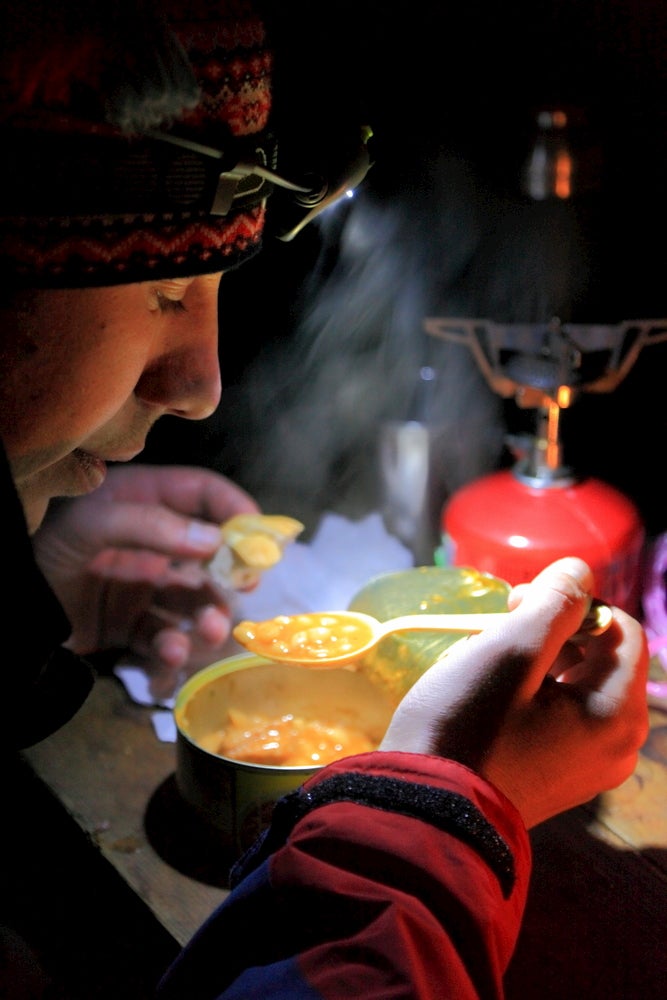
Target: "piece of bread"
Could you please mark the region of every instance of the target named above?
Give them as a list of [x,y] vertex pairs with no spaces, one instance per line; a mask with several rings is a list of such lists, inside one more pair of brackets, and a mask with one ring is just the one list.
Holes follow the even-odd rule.
[[273,566],[282,558],[285,547],[303,531],[305,525],[290,516],[248,513],[233,516],[221,525],[221,546],[208,564],[209,572],[224,589],[246,589],[256,584],[262,573]]

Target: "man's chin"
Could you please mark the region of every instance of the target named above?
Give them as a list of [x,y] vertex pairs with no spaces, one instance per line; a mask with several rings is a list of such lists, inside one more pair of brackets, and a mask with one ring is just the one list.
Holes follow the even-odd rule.
[[38,471],[15,480],[18,493],[21,500],[29,531],[31,535],[39,528],[46,515],[50,502],[57,498],[74,497],[83,496],[96,490],[104,483],[108,467],[104,461],[78,449],[75,449],[58,460],[46,465]]
[[27,500],[21,496],[22,505],[28,528],[29,535],[33,535],[37,531],[43,521],[47,511],[49,502],[49,498],[36,498]]

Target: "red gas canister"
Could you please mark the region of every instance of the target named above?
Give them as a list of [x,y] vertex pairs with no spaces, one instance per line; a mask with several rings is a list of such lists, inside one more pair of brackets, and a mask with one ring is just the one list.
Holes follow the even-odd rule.
[[459,489],[444,506],[442,516],[443,555],[445,564],[456,566],[468,565],[502,578],[513,585],[531,580],[538,572],[555,559],[569,555],[579,556],[589,564],[595,575],[596,596],[637,616],[640,605],[640,574],[645,534],[641,519],[633,503],[615,488],[595,478],[574,479],[567,476],[541,481],[526,477],[517,468],[488,475]]

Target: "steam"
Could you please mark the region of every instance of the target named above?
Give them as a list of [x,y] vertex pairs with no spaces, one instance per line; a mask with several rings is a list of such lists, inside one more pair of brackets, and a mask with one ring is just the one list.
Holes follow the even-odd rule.
[[[534,415],[494,396],[465,346],[428,337],[422,326],[426,316],[479,317],[502,323],[547,323],[556,315],[563,322],[615,323],[630,316],[664,316],[664,250],[645,234],[664,214],[665,91],[659,79],[661,32],[655,30],[655,8],[621,3],[622,19],[614,22],[597,5],[524,5],[513,11],[491,4],[446,7],[434,2],[412,19],[378,17],[374,4],[370,29],[351,31],[342,11],[324,13],[328,34],[339,25],[345,39],[330,47],[336,58],[330,74],[321,73],[322,52],[313,48],[313,79],[331,79],[338,109],[350,66],[340,73],[340,54],[356,42],[368,102],[380,115],[368,115],[380,143],[374,167],[354,200],[317,223],[319,254],[281,337],[272,330],[251,364],[224,390],[217,463],[271,509],[293,514],[311,525],[313,512],[335,508],[353,513],[379,508],[378,443],[384,423],[416,416],[434,429],[434,494],[442,499],[466,482],[496,468],[505,454],[505,433],[534,429]],[[586,109],[612,155],[599,179],[605,184],[602,200],[530,203],[516,192],[535,109],[563,101]],[[581,435],[572,412],[570,445],[580,466],[613,481],[627,467],[626,485],[635,490],[640,479],[662,526],[665,512],[652,480],[654,437],[645,432],[664,416],[658,384],[653,394],[641,394],[640,405],[623,409],[619,393],[618,435]],[[611,401],[581,399],[577,405],[599,423],[601,406],[609,419]],[[322,94],[313,88],[313,122],[324,116]],[[619,436],[634,441],[623,464],[618,461]],[[296,25],[306,4],[287,5]],[[271,299],[272,290],[259,284],[253,294]],[[300,58],[286,62],[306,80]],[[436,374],[429,382],[419,377],[425,366]],[[276,268],[278,287],[290,266]],[[303,106],[303,87],[289,110]],[[659,379],[658,366],[651,365],[650,379]],[[627,30],[636,44],[622,42]],[[654,420],[646,413],[654,400]]]
[[336,509],[360,516],[380,503],[379,444],[381,430],[388,421],[420,420],[431,429],[433,438],[433,490],[439,507],[452,490],[496,466],[503,447],[504,429],[499,400],[491,393],[467,347],[437,341],[424,332],[423,319],[446,308],[454,316],[472,308],[470,264],[484,235],[480,221],[489,207],[478,204],[470,178],[458,160],[435,160],[420,187],[400,184],[388,191],[362,191],[346,208],[343,220],[335,211],[322,222],[320,258],[302,287],[297,321],[290,340],[263,352],[246,373],[236,399],[226,399],[237,415],[236,442],[251,443],[236,474],[266,508],[286,510],[309,523],[313,510]]
[[[611,205],[594,201],[530,202],[517,190],[518,163],[495,159],[489,150],[441,151],[415,159],[402,170],[393,163],[391,180],[376,174],[341,216],[339,207],[320,224],[320,256],[304,282],[289,339],[271,344],[250,366],[226,406],[233,411],[231,437],[226,426],[223,469],[230,472],[269,509],[285,511],[311,525],[318,512],[334,509],[354,517],[383,506],[379,458],[382,429],[390,421],[418,420],[429,427],[433,445],[428,499],[437,510],[457,488],[509,461],[508,438],[534,433],[535,415],[493,395],[467,346],[427,336],[422,323],[427,316],[472,317],[503,323],[547,324],[555,316],[563,322],[615,322],[631,314],[633,283],[612,280],[617,265],[605,242],[608,232],[599,222]],[[419,376],[426,367],[434,378]]]

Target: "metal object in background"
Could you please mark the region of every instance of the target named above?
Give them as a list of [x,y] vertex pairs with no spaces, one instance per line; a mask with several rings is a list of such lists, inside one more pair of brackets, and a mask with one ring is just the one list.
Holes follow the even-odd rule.
[[439,489],[433,489],[432,471],[435,465],[435,451],[432,431],[427,424],[414,420],[401,421],[395,420],[381,424],[379,436],[380,507],[386,530],[399,539],[412,553],[416,565],[433,563],[433,553],[439,542],[438,517],[442,499]]
[[505,398],[513,397],[520,407],[546,406],[552,400],[559,403],[557,392],[564,386],[570,390],[569,406],[575,392],[605,393],[613,391],[627,375],[643,348],[667,340],[667,318],[626,320],[614,325],[563,323],[556,317],[545,323],[498,323],[486,318],[454,317],[429,317],[424,320],[425,332],[434,337],[461,344],[469,348],[487,382],[494,392]]
[[592,131],[581,109],[554,108],[540,110],[535,117],[535,126],[528,153],[521,172],[520,185],[522,192],[534,201],[543,201],[551,198],[565,200],[597,190],[601,181],[602,151],[599,141]]
[[470,483],[450,497],[443,509],[441,522],[444,560],[451,565],[472,565],[515,584],[526,581],[559,556],[578,555],[590,564],[596,579],[596,594],[636,615],[640,612],[640,575],[645,533],[636,505],[614,488],[594,478],[578,478],[562,462],[559,428],[560,411],[570,405],[578,392],[610,392],[622,381],[644,346],[667,339],[667,320],[627,321],[614,326],[563,324],[556,318],[547,324],[501,324],[479,319],[427,318],[424,325],[430,335],[468,345],[491,388],[505,398],[513,397],[519,406],[537,409],[537,425],[530,449],[511,471],[497,472]]
[[446,494],[444,461],[448,451],[444,439],[448,432],[439,419],[435,404],[439,390],[437,369],[424,364],[418,371],[413,396],[404,419],[387,419],[380,425],[378,437],[379,495],[380,510],[387,531],[396,537],[411,551],[415,565],[433,565],[434,553],[440,542],[439,521],[443,498]]

